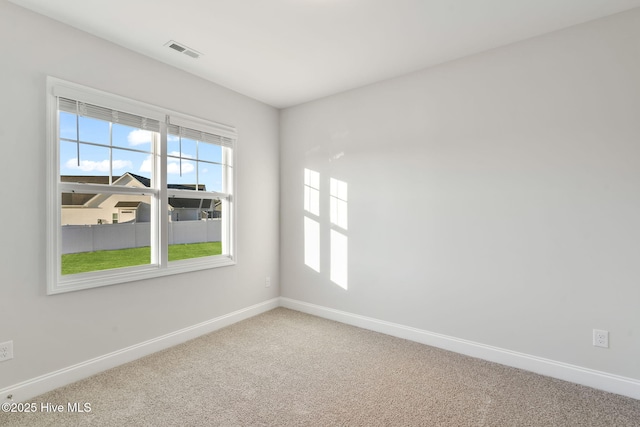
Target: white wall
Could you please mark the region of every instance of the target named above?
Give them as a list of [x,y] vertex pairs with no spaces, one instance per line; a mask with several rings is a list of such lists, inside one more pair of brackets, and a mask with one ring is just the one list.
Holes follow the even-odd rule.
[[[288,298],[640,380],[640,60],[640,9],[628,12],[285,110],[281,114],[281,295]],[[347,291],[329,281],[329,177],[345,181],[349,185],[348,287]],[[321,173],[321,273],[304,266],[303,223],[303,168]],[[592,328],[610,330],[610,348],[592,347]]]
[[[279,232],[278,213],[278,110],[216,85],[0,0],[0,38],[8,42],[0,44],[0,141],[3,161],[0,168],[1,198],[6,208],[0,209],[2,241],[0,264],[0,342],[13,339],[15,359],[0,364],[0,389],[99,356],[277,297]],[[239,136],[237,152],[238,264],[234,266],[51,296],[46,296],[45,263],[45,79],[47,74],[152,104],[237,127]],[[273,285],[268,289],[264,286],[266,275],[271,276]]]

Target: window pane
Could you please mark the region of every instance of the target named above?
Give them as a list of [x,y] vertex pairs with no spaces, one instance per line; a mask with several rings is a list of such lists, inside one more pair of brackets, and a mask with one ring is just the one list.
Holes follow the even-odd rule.
[[[62,181],[87,182],[109,184],[110,161],[109,148],[62,141],[60,143],[60,176],[76,176],[89,178],[62,179]],[[78,161],[78,147],[80,156]],[[94,179],[90,177],[103,177]]]
[[190,139],[186,138],[182,138],[181,144],[182,150],[182,157],[193,159],[197,159],[197,144],[195,140]]
[[189,160],[171,158],[167,158],[167,180],[169,188],[175,188],[196,189],[196,162]]
[[113,163],[113,184],[118,185],[138,187],[152,187],[151,176],[151,155],[147,154],[117,149],[112,149]]
[[223,202],[219,199],[213,199],[169,198],[169,261],[174,261],[223,254],[222,244]]
[[203,142],[198,142],[198,159],[211,162],[222,163],[222,147],[214,144]]
[[64,112],[60,112],[59,117],[59,124],[60,138],[64,138],[68,139],[77,140],[77,130],[76,115]]
[[151,260],[150,243],[150,235],[151,201],[149,196],[118,194],[100,194],[62,193],[61,222],[61,269],[63,275],[149,264]]
[[109,130],[110,125],[109,122],[86,117],[79,117],[79,125],[80,141],[96,143],[105,145],[109,145],[110,138],[109,135],[110,131]]
[[113,124],[112,129],[112,146],[127,147],[150,152],[153,132],[119,124]]
[[198,183],[204,186],[203,190],[210,191],[223,192],[223,177],[222,173],[223,167],[220,165],[201,162],[198,162]]
[[170,155],[174,155],[178,157],[180,156],[180,140],[179,136],[175,135],[168,134],[167,137],[167,153]]
[[174,135],[168,135],[167,142],[167,154],[172,157],[190,159],[197,159],[197,145],[196,141],[191,139],[185,138],[180,138]]

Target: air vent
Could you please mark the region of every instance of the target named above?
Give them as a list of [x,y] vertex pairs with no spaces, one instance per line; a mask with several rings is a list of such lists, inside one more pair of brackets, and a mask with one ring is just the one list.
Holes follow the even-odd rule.
[[173,43],[169,45],[169,47],[180,52],[184,52],[186,49],[183,47],[175,43]]
[[183,54],[195,59],[199,58],[202,54],[182,44],[176,42],[172,40],[171,40],[164,45]]

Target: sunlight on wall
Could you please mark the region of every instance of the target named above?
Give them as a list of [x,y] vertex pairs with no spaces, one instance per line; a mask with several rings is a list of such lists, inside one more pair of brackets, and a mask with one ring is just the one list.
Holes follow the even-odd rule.
[[347,230],[348,226],[347,187],[347,183],[330,177],[330,220],[332,227],[330,241],[330,280],[346,290],[348,286],[348,238],[340,229]]
[[340,227],[346,230],[348,227],[348,223],[347,219],[348,215],[347,206],[347,183],[331,178],[330,181],[330,219],[331,223]]
[[[330,270],[329,277],[331,281],[346,290],[348,286],[348,238],[345,233],[348,228],[347,183],[330,177],[329,184],[329,203],[330,235],[329,252]],[[321,272],[321,236],[320,209],[321,194],[320,181],[320,173],[309,169],[304,168],[304,263],[316,272]]]
[[330,260],[331,264],[330,275],[330,280],[346,290],[348,286],[348,240],[345,235],[335,230],[331,230],[331,255]]
[[318,217],[320,213],[320,173],[305,168],[304,173],[304,209],[306,213],[304,219],[304,255],[305,265],[320,273],[320,223],[309,216],[312,215]]
[[319,173],[305,168],[304,173],[304,210],[314,215],[319,216],[320,209],[319,204],[320,177]]
[[318,222],[306,217],[304,219],[304,254],[305,264],[314,270],[320,273],[320,226]]

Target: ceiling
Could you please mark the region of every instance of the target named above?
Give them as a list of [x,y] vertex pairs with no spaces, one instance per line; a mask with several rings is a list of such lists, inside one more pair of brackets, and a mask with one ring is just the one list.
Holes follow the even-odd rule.
[[[410,72],[640,6],[640,0],[182,0],[9,0],[14,3],[279,108],[287,107]],[[172,39],[204,55],[195,59],[164,46]]]

